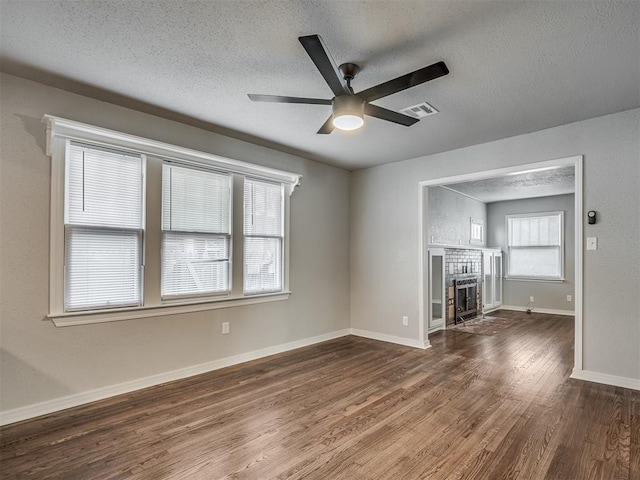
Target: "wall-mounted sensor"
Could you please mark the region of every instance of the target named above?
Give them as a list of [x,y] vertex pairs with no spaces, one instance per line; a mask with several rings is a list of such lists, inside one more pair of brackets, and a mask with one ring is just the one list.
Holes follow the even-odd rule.
[[589,211],[587,215],[588,215],[588,223],[591,224],[595,224],[596,222],[596,211]]

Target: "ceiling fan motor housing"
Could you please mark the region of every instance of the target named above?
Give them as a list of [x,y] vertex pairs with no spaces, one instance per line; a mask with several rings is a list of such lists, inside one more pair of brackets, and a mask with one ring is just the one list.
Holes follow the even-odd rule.
[[356,95],[341,95],[335,97],[332,102],[334,116],[343,115],[353,115],[362,117],[364,112],[364,101]]

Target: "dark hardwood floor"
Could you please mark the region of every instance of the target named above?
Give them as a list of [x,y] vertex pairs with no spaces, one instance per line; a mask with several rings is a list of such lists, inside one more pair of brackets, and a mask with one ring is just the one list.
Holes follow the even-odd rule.
[[451,331],[431,335],[432,348],[425,351],[354,337],[347,337],[8,426],[1,428],[0,470],[4,479],[292,479],[553,479],[640,479],[640,392],[568,379],[573,363],[573,318],[501,311],[521,321],[491,337]]

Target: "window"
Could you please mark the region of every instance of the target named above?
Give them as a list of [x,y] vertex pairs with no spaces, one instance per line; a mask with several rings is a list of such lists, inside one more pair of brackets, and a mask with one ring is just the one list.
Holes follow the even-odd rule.
[[275,184],[246,178],[244,183],[244,294],[255,294],[280,291],[282,286],[283,226],[283,189],[281,184]]
[[484,245],[484,221],[480,219],[476,219],[470,218],[470,244],[475,245]]
[[141,305],[142,297],[142,274],[141,247],[143,228],[143,160],[141,156],[115,152],[70,143],[66,168],[66,179],[64,219],[64,307],[65,311]]
[[291,194],[299,182],[299,175],[45,115],[43,122],[47,124],[47,153],[51,158],[51,215],[49,316],[57,326],[63,326],[200,311],[287,299],[289,295],[289,209]]
[[508,267],[507,276],[510,277],[546,280],[563,280],[563,211],[546,213],[506,216],[507,225]]
[[228,293],[230,289],[231,189],[229,174],[183,167],[166,163],[163,165],[162,210],[162,297]]

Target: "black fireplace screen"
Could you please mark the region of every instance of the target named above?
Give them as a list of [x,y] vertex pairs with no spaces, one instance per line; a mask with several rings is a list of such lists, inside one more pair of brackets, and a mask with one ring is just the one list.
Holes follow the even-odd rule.
[[455,304],[456,308],[455,323],[461,318],[464,319],[475,316],[478,310],[478,304],[477,293],[478,284],[476,279],[455,280]]

